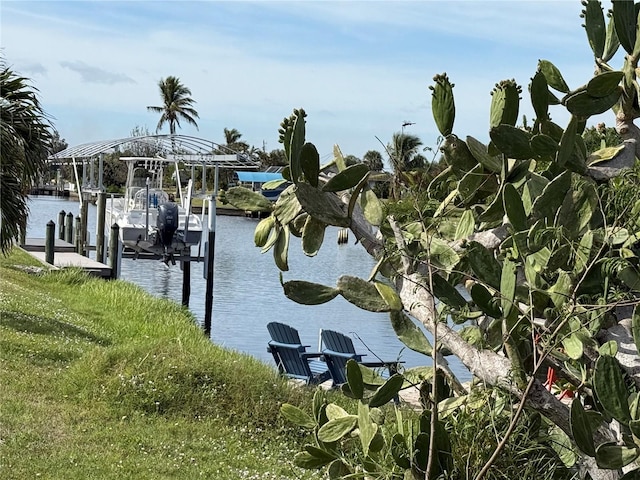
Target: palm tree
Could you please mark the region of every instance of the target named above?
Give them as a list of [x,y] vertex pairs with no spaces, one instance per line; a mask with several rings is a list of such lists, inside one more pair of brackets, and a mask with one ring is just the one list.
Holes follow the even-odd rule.
[[26,228],[26,221],[29,211],[27,203],[28,188],[39,179],[41,175],[47,172],[47,158],[52,146],[53,129],[37,98],[36,89],[28,84],[29,80],[16,74],[6,66],[4,59],[0,59],[0,110],[1,114],[0,131],[0,192],[0,251],[6,255],[14,242]]
[[399,187],[404,173],[410,170],[424,166],[424,157],[418,153],[422,142],[418,137],[414,135],[397,132],[392,136],[392,141],[387,148],[394,173],[392,188],[394,199],[399,199]]
[[384,169],[384,165],[382,156],[380,152],[375,150],[369,150],[364,154],[363,158],[363,162],[368,166],[371,171],[381,171]]
[[238,130],[234,128],[230,129],[224,128],[224,134],[226,146],[231,150],[238,152],[245,152],[249,150],[249,145],[245,142],[241,140],[242,134]]
[[177,77],[169,76],[164,79],[161,79],[158,84],[163,105],[161,106],[149,106],[146,108],[150,111],[162,114],[156,128],[156,134],[163,127],[165,123],[169,123],[169,130],[172,135],[176,133],[176,126],[180,127],[180,120],[184,120],[188,123],[198,128],[196,120],[199,116],[196,110],[191,106],[196,102],[191,97],[191,93],[190,89],[183,85]]

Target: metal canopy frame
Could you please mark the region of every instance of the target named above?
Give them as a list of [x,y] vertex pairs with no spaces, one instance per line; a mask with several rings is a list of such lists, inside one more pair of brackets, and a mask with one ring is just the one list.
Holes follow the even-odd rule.
[[201,138],[190,136],[174,134],[163,134],[159,135],[147,135],[87,143],[67,148],[48,157],[49,161],[53,163],[64,163],[93,158],[108,153],[125,152],[129,149],[152,148],[156,149],[156,154],[164,158],[183,162],[187,166],[213,166],[222,168],[245,169],[257,169],[260,165],[259,159],[249,154],[235,151],[226,146]]

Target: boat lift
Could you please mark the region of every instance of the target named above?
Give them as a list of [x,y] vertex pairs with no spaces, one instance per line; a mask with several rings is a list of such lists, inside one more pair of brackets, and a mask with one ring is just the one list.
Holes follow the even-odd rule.
[[[198,243],[198,256],[176,257],[183,272],[182,304],[188,307],[190,292],[190,266],[192,261],[206,260],[203,265],[203,275],[206,280],[204,331],[210,336],[213,299],[213,279],[214,265],[216,201],[218,190],[219,168],[227,168],[237,170],[257,170],[260,165],[259,159],[251,154],[237,152],[224,145],[197,137],[174,134],[136,136],[104,141],[92,142],[70,147],[49,156],[49,163],[53,165],[68,164],[73,165],[80,199],[80,226],[81,230],[79,252],[86,252],[88,202],[92,196],[97,196],[98,216],[96,238],[96,260],[103,263],[105,259],[104,237],[105,223],[106,189],[103,182],[104,160],[107,154],[121,154],[125,156],[158,157],[183,163],[187,167],[191,167],[191,176],[194,177],[196,168],[202,168],[202,192],[194,197],[203,199],[202,220],[205,214],[205,201],[208,208],[207,236],[204,246],[204,257],[200,256],[202,240]],[[206,194],[206,176],[207,168],[215,168],[213,191],[211,195]],[[117,258],[110,258],[110,263],[116,271],[120,270],[117,266],[123,253],[120,246]],[[138,259],[158,259],[158,255],[138,255]],[[82,164],[82,182],[79,181],[78,164]],[[178,188],[182,188],[177,177]]]

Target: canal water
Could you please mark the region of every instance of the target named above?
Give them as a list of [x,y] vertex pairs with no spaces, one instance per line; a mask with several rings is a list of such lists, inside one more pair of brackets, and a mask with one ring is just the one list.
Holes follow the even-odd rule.
[[[366,360],[373,361],[378,357],[384,360],[400,359],[409,367],[431,364],[430,359],[406,348],[397,338],[391,326],[388,314],[367,312],[352,305],[339,296],[326,304],[315,306],[300,305],[285,297],[280,283],[279,272],[274,263],[271,251],[264,254],[254,245],[253,236],[257,221],[251,218],[218,215],[216,222],[214,293],[211,340],[225,347],[250,354],[270,364],[274,361],[266,349],[269,336],[265,325],[276,320],[297,328],[303,341],[317,350],[320,329],[335,330],[351,336],[358,352],[367,354]],[[338,245],[337,239],[338,229],[331,227],[326,232],[325,241],[316,257],[306,257],[302,252],[299,239],[292,236],[289,252],[289,271],[283,274],[285,280],[306,280],[333,286],[341,275],[346,274],[367,278],[375,262],[361,246],[355,244],[351,235],[348,245]],[[153,295],[181,302],[183,274],[178,265],[166,267],[160,260],[122,259],[120,278],[138,285]],[[78,215],[80,206],[77,201],[53,197],[33,196],[29,201],[30,213],[27,230],[27,237],[44,238],[46,223],[50,220],[57,222],[60,210]],[[203,263],[193,263],[191,269],[191,285],[190,308],[200,325],[204,322],[206,282],[203,277]],[[96,208],[90,204],[88,218],[91,245],[95,244]],[[452,362],[453,371],[464,381],[470,376],[463,365]]]

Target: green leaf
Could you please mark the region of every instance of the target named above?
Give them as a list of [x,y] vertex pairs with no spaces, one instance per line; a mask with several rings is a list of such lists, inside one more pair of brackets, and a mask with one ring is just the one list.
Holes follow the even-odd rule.
[[325,411],[328,419],[330,420],[334,420],[336,419],[351,416],[348,412],[338,405],[334,403],[330,403],[332,404],[328,404]]
[[522,199],[525,212],[528,216],[532,214],[534,201],[541,195],[545,187],[549,182],[547,179],[538,174],[531,172],[529,178],[523,189]]
[[286,225],[293,221],[298,216],[302,210],[302,207],[297,198],[294,186],[290,186],[280,194],[274,206],[274,215],[282,225]]
[[499,289],[500,285],[500,280],[502,272],[502,267],[496,259],[491,251],[478,242],[473,241],[468,244],[466,249],[468,262],[477,278],[495,289]]
[[438,274],[432,275],[433,291],[436,298],[453,308],[462,308],[466,306],[467,302],[457,289],[444,278]]
[[604,62],[608,62],[614,56],[618,49],[620,45],[619,39],[615,29],[615,21],[612,15],[607,22],[606,39],[605,46],[602,58]]
[[574,115],[580,117],[587,118],[591,116],[607,112],[610,109],[618,102],[622,93],[622,88],[618,87],[611,93],[602,97],[595,97],[588,94],[586,90],[578,92],[567,97],[564,103],[568,111]]
[[466,136],[466,143],[469,150],[474,158],[487,170],[494,173],[500,173],[502,166],[499,157],[491,156],[488,152],[487,146],[486,146],[471,136]]
[[636,41],[636,33],[637,17],[634,2],[625,0],[612,0],[613,19],[615,24],[615,29],[620,43],[628,54],[632,56]]
[[612,442],[599,445],[596,449],[596,463],[600,468],[609,469],[619,469],[631,463],[638,457],[639,453],[638,449],[617,445]]
[[410,349],[428,356],[432,356],[432,346],[427,338],[419,327],[406,315],[401,311],[391,311],[390,314],[391,324],[399,340]]
[[275,216],[270,216],[261,220],[256,227],[254,234],[254,242],[257,247],[264,247],[274,226],[275,222]]
[[606,36],[606,30],[604,14],[600,2],[595,0],[589,0],[583,4],[586,10],[583,11],[585,20],[585,27],[590,46],[594,54],[594,57],[598,59],[602,58],[604,53]]
[[571,335],[564,336],[561,341],[566,353],[570,358],[574,360],[578,360],[582,358],[584,351],[584,345],[581,340],[579,336],[575,334],[569,334]]
[[571,468],[576,463],[577,457],[576,453],[573,451],[570,439],[565,432],[561,430],[558,426],[554,425],[550,429],[549,436],[551,446],[558,455],[560,459],[567,468]]
[[304,305],[317,305],[325,303],[335,298],[340,292],[338,289],[315,283],[297,280],[294,280],[283,283],[283,287],[285,296],[297,303]]
[[501,152],[510,158],[519,159],[528,159],[533,157],[534,155],[530,145],[531,134],[519,128],[504,124],[491,128],[490,133],[491,140]]
[[288,271],[288,250],[289,244],[290,234],[288,226],[284,226],[278,233],[277,239],[274,245],[273,255],[276,266],[282,271]]
[[317,389],[313,395],[312,406],[313,414],[316,421],[321,425],[320,419],[324,415],[325,397],[323,392],[321,389]]
[[500,188],[491,204],[478,216],[478,221],[490,223],[495,222],[501,221],[504,215],[503,192],[504,188]]
[[300,156],[303,146],[305,143],[305,120],[303,115],[299,114],[296,117],[290,141],[290,165],[291,179],[295,184],[299,183],[302,172]]
[[558,210],[561,206],[567,193],[571,186],[571,172],[567,171],[554,179],[545,186],[541,194],[535,200],[532,207],[532,213],[536,219],[546,219],[550,222],[553,221]]
[[404,379],[401,374],[394,374],[381,386],[376,391],[369,401],[369,407],[379,407],[387,403],[397,396],[398,393],[402,387]]
[[611,340],[611,341],[606,342],[599,347],[598,351],[600,355],[607,355],[615,357],[617,353],[618,349],[618,345],[616,341],[615,340]]
[[374,284],[366,281],[357,277],[349,276],[340,276],[337,283],[337,287],[343,297],[349,302],[365,310],[375,312],[389,312],[391,309],[383,297],[379,294],[378,290]]
[[484,285],[477,283],[472,286],[470,293],[473,301],[484,313],[493,318],[502,318],[502,313],[497,302],[495,302],[493,297]]
[[541,71],[537,71],[532,80],[529,88],[530,92],[531,102],[538,121],[541,121],[549,118],[548,112],[549,102],[549,97],[548,84],[545,76]]
[[624,72],[620,71],[605,71],[593,77],[587,84],[587,93],[594,97],[605,97],[615,92],[617,89],[624,76]]
[[596,394],[605,411],[614,418],[624,424],[627,424],[631,419],[628,402],[628,397],[629,393],[625,384],[619,364],[615,357],[605,355],[599,357],[596,362],[593,377],[593,382]]
[[488,176],[483,173],[484,170],[481,164],[477,164],[476,166],[467,172],[459,182],[457,189],[461,199],[465,204],[469,204],[473,202],[476,194],[486,181]]
[[358,364],[354,359],[349,359],[346,364],[346,371],[347,381],[351,392],[354,398],[359,400],[363,398],[364,390],[363,378]]
[[[409,457],[409,453],[403,434],[397,433],[392,437],[391,452],[392,456],[396,464],[401,468],[405,469],[409,469],[411,465]],[[413,479],[413,476],[409,477]],[[410,470],[408,470],[410,474]]]
[[231,187],[226,193],[226,198],[229,203],[240,210],[256,212],[271,211],[273,207],[273,205],[271,201],[259,193],[255,192],[244,187]]
[[569,123],[562,136],[556,158],[556,162],[560,167],[564,167],[570,159],[575,147],[578,119],[575,115],[572,115],[570,119]]
[[332,460],[327,461],[323,458],[317,457],[306,451],[304,452],[299,452],[294,455],[293,461],[296,466],[300,468],[309,469],[317,469],[324,466]]
[[633,291],[640,292],[640,275],[637,270],[633,267],[628,266],[621,270],[618,274],[618,276],[623,282],[627,287]]
[[320,161],[318,152],[314,144],[307,142],[303,146],[300,152],[300,166],[305,178],[312,186],[316,187],[318,186],[318,182],[320,167]]
[[369,413],[369,406],[359,401],[358,408],[358,428],[364,457],[368,456],[370,446],[378,430],[378,425],[371,421]]
[[530,145],[533,152],[537,158],[544,158],[548,157],[555,156],[557,151],[559,147],[559,143],[551,137],[547,135],[543,134],[537,134],[532,137],[530,141]]
[[369,173],[369,169],[366,164],[358,163],[348,167],[334,176],[330,178],[328,182],[322,187],[322,191],[327,192],[336,192],[350,189],[354,187]]
[[559,70],[550,62],[546,60],[539,60],[538,68],[542,71],[546,79],[549,86],[560,92],[565,93],[569,93],[570,89],[567,85],[562,76]]
[[402,310],[403,306],[402,301],[399,296],[395,289],[389,285],[378,281],[373,281],[374,285],[378,291],[380,295],[385,301],[391,310],[394,311]]
[[374,226],[380,226],[384,220],[384,215],[382,203],[371,189],[365,187],[360,196],[360,204],[366,220]]
[[347,435],[354,429],[357,423],[358,417],[354,415],[349,415],[347,416],[341,417],[330,420],[319,429],[317,435],[319,440],[325,443],[335,442]]
[[640,306],[636,306],[633,313],[632,318],[632,330],[634,342],[637,350],[640,354]]
[[571,278],[569,274],[563,271],[561,271],[556,282],[552,287],[548,289],[547,293],[556,307],[564,305],[570,297],[572,292],[573,283]]
[[318,252],[323,243],[326,226],[328,225],[312,216],[308,216],[302,232],[302,249],[306,256],[315,256]]
[[596,453],[593,438],[593,433],[580,399],[576,397],[572,402],[570,413],[570,421],[571,431],[577,446],[583,453],[594,458]]
[[353,473],[349,467],[340,459],[336,459],[330,464],[327,472],[329,476],[329,480],[339,480],[344,479],[349,477],[347,476]]
[[343,203],[333,194],[327,193],[317,189],[306,183],[302,182],[297,185],[295,193],[301,205],[308,214],[327,224],[342,227],[349,227],[350,221],[343,209]]
[[315,428],[316,424],[313,418],[299,408],[285,402],[281,407],[280,411],[283,416],[288,420],[293,423],[299,426],[306,428],[311,429]]
[[339,172],[344,170],[347,168],[346,163],[344,159],[344,157],[338,145],[334,145],[333,150],[334,157],[334,161],[337,167]]
[[527,222],[527,218],[521,196],[511,182],[505,185],[503,194],[504,208],[510,223],[515,231],[523,231],[528,229]]
[[454,240],[458,240],[463,239],[468,237],[474,233],[475,225],[475,220],[472,209],[466,209],[463,213],[457,226],[455,235]]
[[441,135],[445,137],[452,133],[455,117],[455,105],[453,92],[452,90],[454,85],[450,82],[446,74],[434,76],[435,85],[429,87],[432,91],[432,97],[431,101],[432,109],[432,113],[438,129]]
[[508,317],[514,305],[515,294],[516,290],[516,273],[517,267],[516,263],[505,258],[503,264],[500,289],[501,299],[501,304],[504,317]]
[[459,255],[456,252],[446,241],[434,236],[428,238],[428,243],[430,258],[430,260],[448,272],[459,263],[460,259]]

